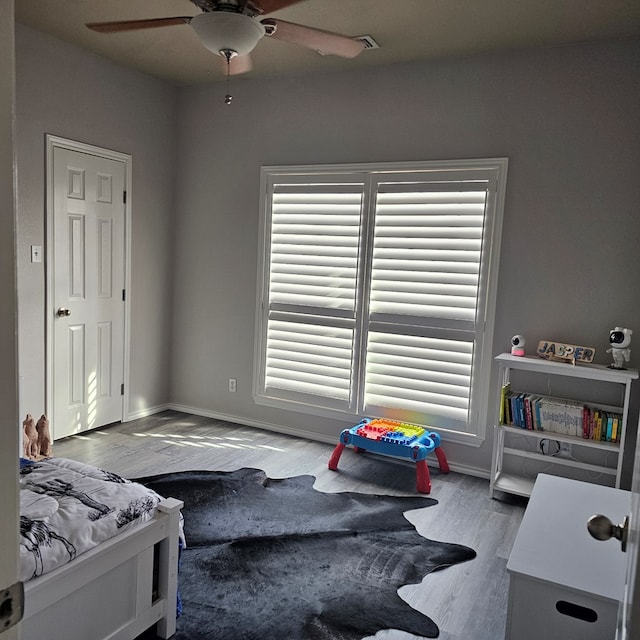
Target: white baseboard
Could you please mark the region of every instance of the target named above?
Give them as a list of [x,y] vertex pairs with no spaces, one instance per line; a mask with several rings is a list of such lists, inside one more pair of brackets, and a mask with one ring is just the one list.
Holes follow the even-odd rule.
[[146,417],[160,413],[167,410],[171,410],[172,406],[168,404],[164,404],[153,407],[147,407],[143,409],[133,412],[129,412],[124,421],[127,422]]
[[167,409],[183,412],[242,425],[245,425],[279,433],[298,437],[331,444],[337,444],[337,436],[333,437],[323,433],[293,428],[252,419],[195,408],[177,404],[168,404]]
[[[278,433],[335,445],[338,441],[338,436],[333,437],[324,433],[292,428],[277,424],[206,410],[179,404],[170,403],[161,407],[155,407],[130,418],[143,417],[166,410],[172,410],[188,414],[192,414],[228,422],[257,428]],[[486,470],[466,465],[457,464],[449,460],[450,471],[485,479],[489,479],[490,473]],[[427,459],[429,465],[437,468],[438,464],[436,460]],[[408,461],[397,459],[399,463],[413,464]]]

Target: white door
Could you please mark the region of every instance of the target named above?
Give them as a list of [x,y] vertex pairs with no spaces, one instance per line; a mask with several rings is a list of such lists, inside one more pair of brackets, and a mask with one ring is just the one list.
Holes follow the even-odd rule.
[[55,439],[122,420],[124,384],[125,197],[126,166],[125,162],[55,146],[53,150],[53,217],[53,247],[47,252],[52,261],[52,330],[51,429]]

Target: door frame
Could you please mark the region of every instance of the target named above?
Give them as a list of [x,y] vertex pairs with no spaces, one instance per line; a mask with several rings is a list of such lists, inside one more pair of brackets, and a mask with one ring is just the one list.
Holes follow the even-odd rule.
[[631,503],[628,526],[627,561],[627,569],[623,601],[619,604],[618,621],[616,632],[616,640],[632,640],[637,637],[640,629],[640,497],[640,418],[636,434],[636,443],[634,460],[632,472]]
[[[17,333],[19,329],[17,299],[17,184],[16,180],[17,154],[15,117],[16,111],[15,70],[14,0],[0,0],[0,109],[0,218],[0,292],[4,298],[0,316],[2,360],[0,368],[3,378],[3,384],[0,390],[0,401],[2,405],[2,446],[0,450],[0,495],[3,511],[0,533],[2,544],[0,551],[0,591],[18,582],[19,531],[18,462],[20,446],[20,427],[18,397],[18,352]],[[4,640],[15,640],[20,638],[20,623],[12,627],[0,630],[0,634]]]
[[123,382],[124,386],[121,419],[124,423],[128,419],[129,396],[130,357],[130,316],[131,294],[131,223],[132,201],[132,155],[52,135],[46,133],[46,218],[45,222],[46,234],[45,267],[46,271],[45,320],[45,367],[46,371],[45,386],[45,405],[47,415],[53,416],[53,336],[55,315],[54,302],[53,262],[54,250],[54,182],[53,175],[54,149],[59,148],[113,160],[124,164],[126,197],[124,217],[125,236],[124,241],[124,285],[126,293],[124,303]]

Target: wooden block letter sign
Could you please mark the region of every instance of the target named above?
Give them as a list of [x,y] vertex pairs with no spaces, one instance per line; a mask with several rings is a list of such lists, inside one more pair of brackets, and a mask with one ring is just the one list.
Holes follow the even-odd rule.
[[538,343],[537,352],[538,356],[546,359],[572,362],[591,363],[595,355],[595,350],[594,348],[542,340]]

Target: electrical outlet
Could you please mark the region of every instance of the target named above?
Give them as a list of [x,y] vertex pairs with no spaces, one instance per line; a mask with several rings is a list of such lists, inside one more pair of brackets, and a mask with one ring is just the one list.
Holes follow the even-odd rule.
[[572,453],[572,448],[570,443],[566,442],[560,442],[560,446],[558,455],[561,457],[571,457]]
[[229,392],[235,393],[237,390],[237,380],[234,378],[229,378],[228,383],[228,388]]

